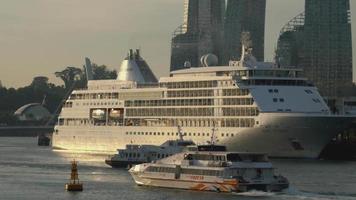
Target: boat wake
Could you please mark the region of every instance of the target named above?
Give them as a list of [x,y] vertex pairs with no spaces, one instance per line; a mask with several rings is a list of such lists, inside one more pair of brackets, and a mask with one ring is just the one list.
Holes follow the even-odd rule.
[[249,197],[269,197],[277,195],[277,193],[269,192],[265,192],[261,191],[251,190],[251,191],[239,193],[234,193],[234,195]]
[[282,199],[301,199],[320,200],[355,200],[356,198],[356,194],[339,193],[331,192],[317,192],[305,191],[301,191],[295,188],[291,187],[282,193],[277,194],[279,195],[277,196],[282,197]]
[[273,192],[269,192],[257,191],[253,190],[248,192],[238,193],[234,193],[234,195],[247,197],[256,198],[268,198],[273,197],[273,199],[291,199],[296,200],[294,199],[321,200],[356,200],[356,194],[337,193],[331,192],[326,192],[324,193],[320,192],[301,191],[295,188],[291,187],[290,188],[278,193]]

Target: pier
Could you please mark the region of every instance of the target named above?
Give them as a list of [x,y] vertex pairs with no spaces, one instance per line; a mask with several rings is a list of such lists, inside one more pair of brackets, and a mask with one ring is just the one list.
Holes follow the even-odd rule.
[[51,135],[52,134],[54,130],[54,126],[3,126],[5,127],[0,127],[0,137],[36,137],[40,135],[49,134]]

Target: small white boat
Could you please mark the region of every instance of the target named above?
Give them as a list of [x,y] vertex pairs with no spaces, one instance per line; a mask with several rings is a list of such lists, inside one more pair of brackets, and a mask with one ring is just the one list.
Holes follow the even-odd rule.
[[280,191],[289,187],[289,182],[285,177],[275,175],[273,167],[266,154],[256,153],[245,153],[216,151],[191,151],[184,152],[150,163],[139,164],[131,168],[129,171],[136,183],[141,186],[149,186],[192,190],[205,191],[228,192],[244,192],[252,190],[271,191]]
[[104,162],[114,168],[121,168],[130,167],[134,165],[158,160],[181,152],[190,146],[195,147],[195,143],[190,140],[184,140],[182,132],[180,127],[178,127],[179,131],[178,131],[180,138],[176,140],[169,140],[158,146],[156,145],[140,145],[134,144],[126,145],[126,149],[118,149],[118,153],[114,155],[108,157]]

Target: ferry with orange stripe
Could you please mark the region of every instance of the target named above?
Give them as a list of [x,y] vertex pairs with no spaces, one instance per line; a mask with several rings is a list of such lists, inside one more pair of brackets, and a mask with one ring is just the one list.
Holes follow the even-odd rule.
[[171,188],[183,189],[201,191],[230,192],[245,192],[251,190],[256,190],[277,192],[289,187],[289,182],[285,177],[275,174],[274,169],[266,154],[260,153],[232,152],[228,152],[221,146],[209,145],[204,146],[198,146],[196,150],[179,153],[169,157],[150,163],[146,163],[134,166],[129,171],[136,183],[141,186],[147,186]]

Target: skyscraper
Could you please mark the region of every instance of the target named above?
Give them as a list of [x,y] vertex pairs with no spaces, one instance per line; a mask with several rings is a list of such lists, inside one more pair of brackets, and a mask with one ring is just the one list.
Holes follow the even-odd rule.
[[225,0],[185,0],[184,5],[184,23],[174,32],[172,40],[171,70],[172,71],[184,68],[184,62],[189,61],[193,67],[201,66],[199,61],[202,56],[208,53],[216,54],[219,58],[223,56],[222,50],[223,46],[223,25],[225,6]]
[[352,84],[352,47],[350,15],[350,5],[349,0],[306,0],[305,5],[304,45],[301,67],[303,67],[307,77],[318,87],[322,95],[331,98],[339,97],[347,95],[347,90]]
[[226,50],[224,58],[224,62],[227,63],[231,59],[238,59],[241,55],[241,45],[240,38],[242,32],[250,32],[253,45],[253,55],[260,61],[264,61],[264,47],[265,25],[266,0],[228,0],[226,13],[225,26],[225,36],[224,34],[225,42],[225,48]]

